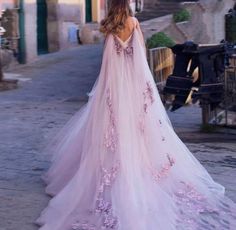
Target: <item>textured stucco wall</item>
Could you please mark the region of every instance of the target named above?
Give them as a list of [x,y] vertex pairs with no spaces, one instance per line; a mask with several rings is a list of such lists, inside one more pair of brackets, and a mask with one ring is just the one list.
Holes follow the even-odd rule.
[[25,18],[25,32],[26,56],[26,62],[31,62],[36,59],[38,55],[37,52],[37,19],[36,15],[37,11],[36,4],[36,0],[25,0],[24,6]]
[[[200,0],[200,4],[198,3],[184,3],[183,6],[185,8],[190,12],[192,16],[190,21],[184,23],[180,23],[176,24],[178,30],[185,35],[185,40],[192,40],[197,43],[218,43],[225,38],[225,15],[228,11],[230,9],[234,6],[235,0]],[[170,31],[174,28],[170,26],[166,32],[172,35],[173,38],[178,38],[179,34],[177,30]],[[178,40],[180,39],[175,39]]]
[[[74,32],[76,28],[81,28],[85,23],[85,0],[46,0],[47,3],[48,15],[47,23],[48,39],[49,52],[53,52],[73,46],[78,44],[75,39],[71,40],[69,34],[69,30],[71,33],[71,28]],[[30,62],[36,59],[38,55],[37,52],[37,0],[24,0],[25,25],[26,53],[26,61]],[[92,0],[92,18],[94,22],[99,22],[105,16],[106,6],[106,0]],[[12,8],[17,0],[0,0],[0,10],[7,8]]]
[[48,20],[47,18],[48,38],[48,44],[49,52],[53,52],[58,50],[60,49],[59,34],[59,30],[58,13],[59,9],[58,8],[57,0],[47,0]]
[[209,33],[207,29],[207,26],[208,22],[204,22],[206,21],[202,19],[204,14],[209,14],[205,10],[200,4],[190,3],[185,3],[183,6],[190,12],[191,16],[191,18],[189,22],[183,23],[177,23],[176,26],[185,34],[186,38],[186,40],[191,40],[195,42],[196,43],[210,43],[212,39],[213,35],[214,34],[209,35]]
[[[55,51],[59,49],[63,49],[69,47],[73,44],[68,41],[68,30],[72,27],[76,28],[74,27],[78,26],[80,30],[84,27],[85,21],[85,0],[47,0],[48,4],[48,26],[49,48],[50,51]],[[99,23],[104,17],[106,12],[107,4],[106,0],[92,0],[92,23]]]
[[[57,11],[58,18],[57,16],[58,28],[58,36],[59,48],[62,49],[69,47],[73,44],[69,41],[69,32],[70,28],[75,27],[82,23],[84,23],[85,17],[84,6],[85,8],[84,1],[85,0],[58,0]],[[50,28],[48,28],[49,34],[50,32]],[[53,40],[57,40],[56,36]]]
[[[48,26],[49,48],[50,51],[55,51],[60,49],[64,49],[74,45],[77,45],[76,42],[72,42],[68,40],[68,31],[72,28],[76,28],[76,26],[81,29],[85,23],[85,0],[53,0],[54,3],[52,5],[52,0],[48,0],[48,8],[49,12],[48,17]],[[105,15],[106,5],[106,0],[92,0],[92,21],[96,23],[101,21]],[[51,6],[54,5],[54,7]]]
[[205,22],[209,36],[210,36],[210,42],[214,43],[218,43],[219,42],[223,39],[225,38],[225,21],[224,17],[230,8],[232,8],[236,1],[234,0],[223,0],[225,1],[219,0],[200,0],[201,3],[206,10],[204,14],[203,15],[203,21]]
[[[49,52],[53,52],[65,48],[69,47],[71,45],[68,39],[68,31],[70,27],[84,22],[84,0],[47,0],[48,16],[47,24],[48,32],[48,36]],[[25,20],[25,28],[26,50],[26,61],[30,62],[36,59],[38,55],[37,52],[37,0],[25,0],[24,4]]]
[[[191,12],[192,17],[190,21],[185,23],[180,23],[175,25],[170,22],[168,27],[165,28],[164,31],[165,32],[172,37],[177,41],[192,40],[197,43],[218,43],[225,38],[225,15],[229,9],[233,7],[236,1],[236,0],[200,0],[199,3],[193,2],[187,2],[183,3],[183,7],[184,7]],[[146,0],[143,4],[150,4],[150,6],[158,0]],[[157,28],[162,26],[162,22],[161,24],[157,24],[152,26]]]

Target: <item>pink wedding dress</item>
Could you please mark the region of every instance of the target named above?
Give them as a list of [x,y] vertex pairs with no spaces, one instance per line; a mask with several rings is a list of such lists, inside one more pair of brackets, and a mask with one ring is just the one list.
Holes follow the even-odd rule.
[[177,136],[172,127],[161,101],[146,59],[145,51],[142,45],[140,34],[137,27],[125,42],[116,36],[110,34],[106,39],[101,70],[98,79],[89,95],[89,102],[76,113],[46,149],[52,156],[52,165],[43,178],[47,184],[46,192],[53,196],[48,206],[36,221],[41,230],[190,230],[213,230],[236,229],[236,204],[224,195],[225,190],[223,186],[215,182],[204,168]]

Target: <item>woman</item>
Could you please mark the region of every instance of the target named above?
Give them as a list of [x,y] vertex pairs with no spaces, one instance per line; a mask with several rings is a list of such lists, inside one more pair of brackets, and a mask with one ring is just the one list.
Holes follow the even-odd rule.
[[102,65],[99,77],[90,94],[89,101],[79,112],[75,114],[49,146],[48,151],[53,155],[52,166],[43,178],[47,184],[46,192],[53,197],[48,206],[42,213],[37,222],[41,226],[40,230],[100,230],[104,229],[135,230],[151,230],[194,229],[198,230],[215,229],[236,229],[235,220],[235,204],[224,196],[224,187],[214,181],[207,172],[176,135],[171,125],[161,101],[146,60],[145,47],[138,21],[133,17],[127,0],[113,0],[107,18],[101,22],[101,30],[106,36]]

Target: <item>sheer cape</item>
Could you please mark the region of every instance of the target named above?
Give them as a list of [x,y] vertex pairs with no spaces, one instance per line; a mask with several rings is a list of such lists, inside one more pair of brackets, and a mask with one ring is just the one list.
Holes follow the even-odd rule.
[[235,210],[235,204],[224,195],[225,190],[223,186],[215,182],[204,168],[176,135],[165,111],[148,65],[139,32],[135,29],[129,38],[124,42],[114,35],[110,35],[106,38],[101,69],[98,79],[89,95],[89,101],[71,119],[49,145],[45,151],[52,156],[52,165],[43,178],[47,184],[46,191],[50,195],[54,196],[35,223],[41,225],[40,230],[100,230],[104,229],[135,230],[185,230],[236,229]]

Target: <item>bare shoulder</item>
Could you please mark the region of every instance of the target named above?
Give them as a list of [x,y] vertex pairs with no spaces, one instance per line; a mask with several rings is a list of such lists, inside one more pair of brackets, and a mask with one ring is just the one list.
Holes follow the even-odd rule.
[[138,25],[140,24],[138,19],[135,17],[133,17],[133,19],[135,22],[136,26],[140,26]]
[[138,24],[138,20],[134,17],[131,16],[127,18],[126,25],[129,27],[137,27],[139,23]]
[[133,23],[137,23],[138,22],[137,18],[133,16],[129,16],[127,19],[128,22]]
[[125,41],[131,34],[134,30],[135,26],[136,28],[137,26],[135,18],[130,16],[130,17],[127,18],[125,24],[124,28],[118,33],[118,35],[121,39]]

